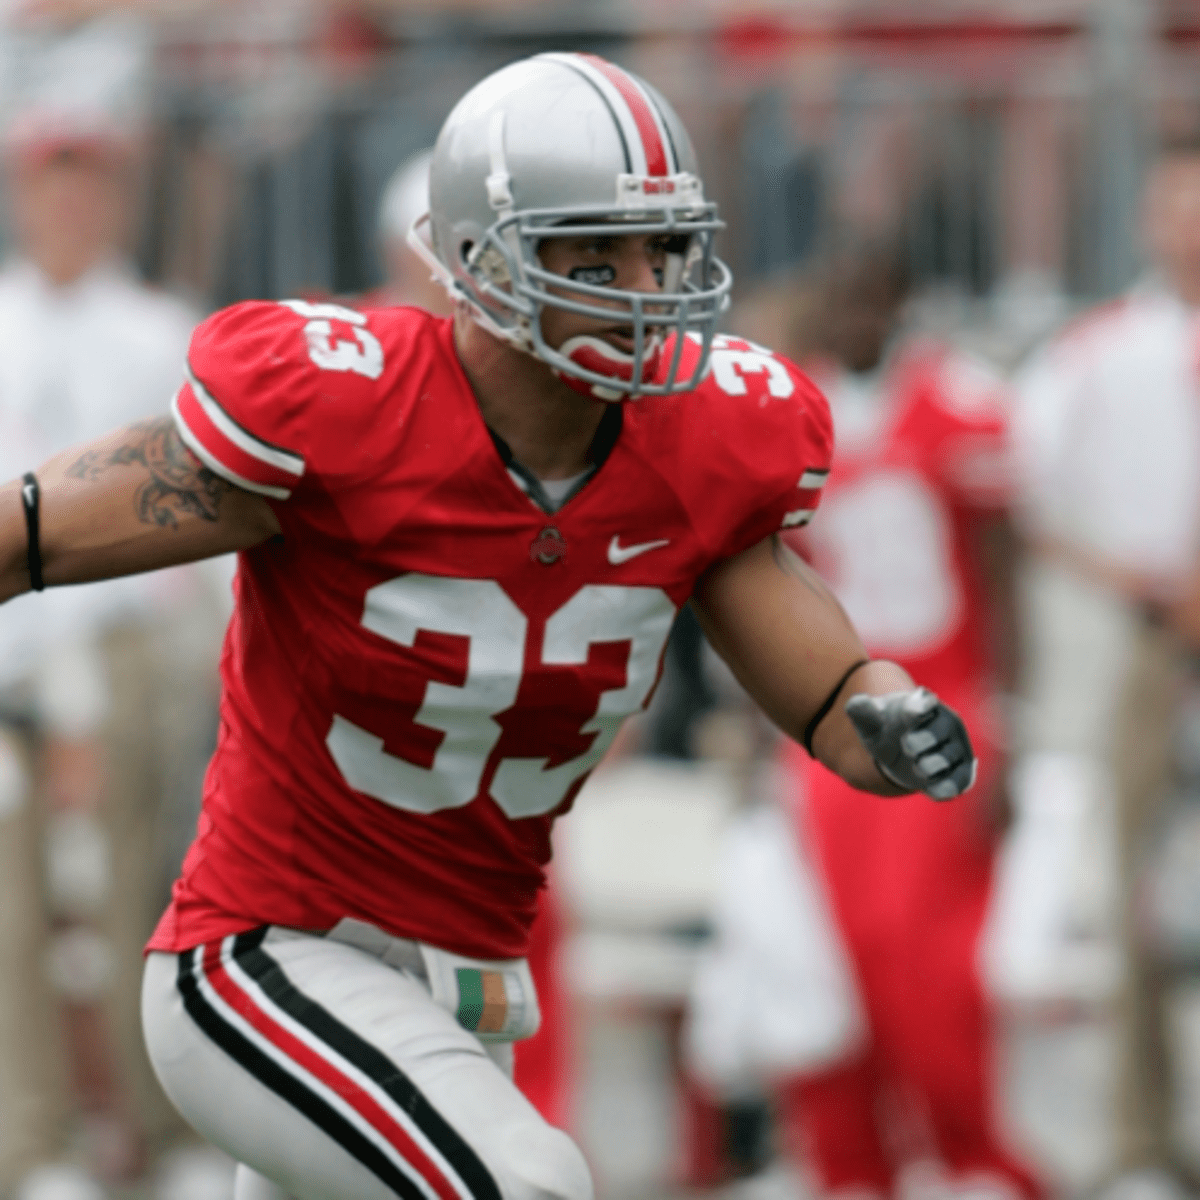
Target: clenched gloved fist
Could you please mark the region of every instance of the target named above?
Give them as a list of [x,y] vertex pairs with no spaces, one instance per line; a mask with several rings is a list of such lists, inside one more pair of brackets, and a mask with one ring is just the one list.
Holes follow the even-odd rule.
[[857,693],[846,702],[845,709],[860,738],[881,773],[895,785],[909,791],[921,791],[938,801],[953,798],[968,790],[976,779],[977,761],[962,718],[925,687],[875,696]]

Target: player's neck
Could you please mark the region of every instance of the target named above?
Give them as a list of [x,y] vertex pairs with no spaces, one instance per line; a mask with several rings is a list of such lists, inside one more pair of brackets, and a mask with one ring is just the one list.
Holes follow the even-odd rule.
[[492,336],[466,315],[458,315],[455,322],[455,339],[459,360],[470,383],[485,423],[507,443],[515,459],[540,479],[570,478],[589,466],[588,453],[607,405],[587,398],[564,385],[538,360]]

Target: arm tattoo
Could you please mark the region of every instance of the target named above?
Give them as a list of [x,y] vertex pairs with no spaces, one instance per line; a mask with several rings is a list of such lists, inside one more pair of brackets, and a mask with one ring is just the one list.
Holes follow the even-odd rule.
[[134,500],[135,510],[143,523],[160,527],[178,527],[180,517],[197,517],[210,522],[218,521],[221,499],[233,486],[199,463],[184,444],[171,417],[164,417],[137,423],[127,430],[125,440],[113,450],[88,451],[67,470],[68,476],[92,482],[114,466],[141,465],[149,471],[150,478],[138,486]]

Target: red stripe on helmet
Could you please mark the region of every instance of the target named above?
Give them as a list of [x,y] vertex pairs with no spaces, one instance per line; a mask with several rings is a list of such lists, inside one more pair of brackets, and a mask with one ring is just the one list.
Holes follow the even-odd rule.
[[668,174],[667,153],[650,105],[639,87],[624,71],[598,56],[589,54],[577,55],[601,72],[618,91],[628,106],[641,138],[646,157],[648,174],[652,176],[664,176]]

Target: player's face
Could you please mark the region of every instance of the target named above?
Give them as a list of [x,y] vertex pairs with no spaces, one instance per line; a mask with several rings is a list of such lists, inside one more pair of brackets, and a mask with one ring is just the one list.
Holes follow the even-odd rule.
[[[622,290],[649,293],[661,292],[669,251],[686,249],[664,235],[623,235],[615,234],[547,238],[539,245],[539,257],[545,269],[573,281]],[[634,353],[633,329],[627,304],[615,296],[612,302],[613,320],[608,322],[550,307],[544,310],[541,319],[542,334],[547,344],[556,350],[570,338],[583,334],[601,337],[626,354]],[[580,292],[550,287],[551,292],[575,300],[585,299],[589,304],[608,306],[593,294],[583,297]]]

